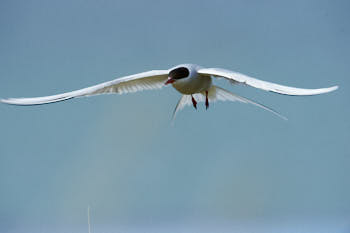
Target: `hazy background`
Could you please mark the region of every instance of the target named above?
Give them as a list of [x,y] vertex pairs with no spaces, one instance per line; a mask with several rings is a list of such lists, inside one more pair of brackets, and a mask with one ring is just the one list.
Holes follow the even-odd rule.
[[339,85],[340,89],[333,93],[311,97],[288,97],[265,92],[252,88],[231,86],[224,81],[215,82],[241,95],[258,101],[277,110],[288,117],[290,121],[283,121],[272,114],[252,106],[235,103],[219,103],[211,105],[207,112],[201,104],[198,111],[188,108],[179,114],[174,126],[170,125],[171,114],[180,96],[173,88],[125,95],[107,95],[36,107],[0,106],[0,232],[87,232],[87,206],[91,206],[92,232],[350,232],[350,63],[350,1],[163,1],[31,1],[0,0],[0,97],[28,97],[54,94],[81,88],[126,75],[153,69],[165,69],[184,62],[196,63],[207,67],[220,67],[235,70],[266,80],[299,87],[314,88]]

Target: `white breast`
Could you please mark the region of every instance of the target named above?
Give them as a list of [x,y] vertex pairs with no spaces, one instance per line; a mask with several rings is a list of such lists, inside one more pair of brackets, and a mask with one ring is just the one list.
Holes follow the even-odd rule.
[[178,91],[183,94],[187,94],[187,95],[191,94],[200,93],[208,90],[211,86],[212,82],[211,77],[207,76],[202,76],[196,73],[196,75],[192,75],[191,77],[178,80],[171,85]]

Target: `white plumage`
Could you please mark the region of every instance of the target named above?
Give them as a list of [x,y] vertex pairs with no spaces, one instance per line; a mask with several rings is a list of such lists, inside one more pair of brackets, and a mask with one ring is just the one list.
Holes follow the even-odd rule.
[[[281,118],[285,120],[287,120],[287,118],[274,110],[270,108],[258,103],[243,97],[237,95],[224,89],[214,85],[212,85],[208,91],[208,94],[209,102],[224,101],[228,101],[235,102],[248,103],[256,106],[271,112]],[[173,119],[175,119],[177,113],[184,108],[184,107],[189,106],[192,104],[191,95],[183,95],[179,101],[174,111],[173,115]],[[206,94],[202,92],[203,93],[199,93],[193,94],[194,99],[198,102],[205,102],[206,98]]]
[[117,93],[122,94],[135,92],[143,90],[159,89],[163,87],[166,80],[167,80],[168,70],[154,70],[120,78],[93,86],[78,90],[61,94],[49,96],[42,97],[26,98],[17,98],[1,99],[0,101],[4,103],[18,105],[36,105],[52,103],[67,100],[73,98],[81,97],[104,94],[108,94]]
[[330,88],[310,89],[305,89],[286,86],[264,81],[236,72],[219,68],[209,68],[207,69],[201,69],[197,72],[202,75],[209,75],[219,77],[223,77],[230,80],[230,81],[242,83],[253,87],[267,91],[271,91],[276,93],[288,95],[315,95],[330,92],[336,90],[339,86],[328,87]]
[[103,94],[117,93],[122,94],[144,90],[159,89],[166,85],[171,83],[175,89],[183,95],[179,101],[174,111],[173,117],[175,117],[176,113],[188,105],[192,104],[196,108],[197,102],[205,102],[208,108],[209,102],[222,101],[237,101],[245,103],[249,103],[264,109],[273,113],[286,120],[286,118],[270,108],[243,97],[239,96],[219,87],[212,85],[212,77],[221,77],[226,79],[235,84],[240,83],[264,90],[287,95],[315,95],[330,92],[336,90],[338,86],[328,87],[330,88],[308,89],[298,88],[281,85],[261,80],[236,72],[219,68],[203,68],[197,65],[191,64],[183,64],[174,67],[168,70],[154,70],[127,76],[116,79],[93,86],[78,90],[61,94],[43,97],[25,98],[17,98],[1,99],[0,102],[8,104],[21,105],[36,105],[52,103],[66,100],[74,98]]

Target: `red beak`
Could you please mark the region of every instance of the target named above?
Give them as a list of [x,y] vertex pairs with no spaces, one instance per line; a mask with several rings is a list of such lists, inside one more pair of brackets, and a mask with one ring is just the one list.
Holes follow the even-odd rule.
[[169,77],[167,81],[166,80],[165,85],[167,85],[175,82],[175,80]]

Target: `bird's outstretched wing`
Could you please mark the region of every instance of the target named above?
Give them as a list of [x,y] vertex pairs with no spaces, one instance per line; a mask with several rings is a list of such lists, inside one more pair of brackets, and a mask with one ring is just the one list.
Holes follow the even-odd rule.
[[330,88],[310,89],[305,89],[286,86],[273,83],[256,79],[240,73],[224,69],[218,68],[205,68],[197,70],[200,75],[208,75],[216,77],[223,77],[233,82],[243,83],[253,87],[261,89],[266,91],[270,91],[281,94],[290,95],[315,95],[330,92],[336,90],[339,86],[328,87]]
[[102,83],[97,85],[74,91],[51,96],[28,98],[18,98],[0,99],[0,102],[9,104],[20,105],[36,105],[52,103],[67,100],[72,98],[88,96],[103,94],[114,93],[118,93],[120,94],[144,90],[157,89],[162,88],[168,76],[168,70],[154,70],[127,76],[123,77],[110,81]]

